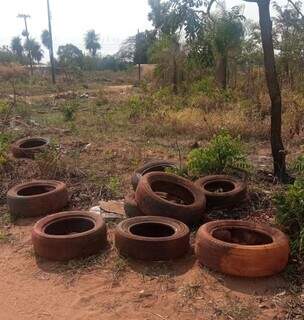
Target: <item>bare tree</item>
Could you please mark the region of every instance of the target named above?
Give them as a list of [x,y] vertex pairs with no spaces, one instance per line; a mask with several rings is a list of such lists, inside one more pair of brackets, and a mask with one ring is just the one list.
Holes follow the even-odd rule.
[[271,101],[271,144],[274,169],[274,174],[280,182],[284,182],[287,180],[288,176],[286,172],[286,161],[285,163],[286,152],[283,144],[281,131],[282,123],[282,107],[281,90],[279,84],[276,68],[272,32],[272,23],[270,15],[270,0],[244,0],[248,2],[256,2],[259,10],[259,20],[261,32],[262,44],[264,55],[264,63],[266,80],[269,94]]

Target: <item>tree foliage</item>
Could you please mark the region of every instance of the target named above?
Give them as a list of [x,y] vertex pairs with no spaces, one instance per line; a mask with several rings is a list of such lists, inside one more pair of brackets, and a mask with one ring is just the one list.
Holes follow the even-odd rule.
[[91,56],[95,57],[97,53],[97,51],[101,49],[101,45],[99,41],[99,35],[96,34],[95,30],[88,30],[85,36],[85,46],[86,48],[89,52]]

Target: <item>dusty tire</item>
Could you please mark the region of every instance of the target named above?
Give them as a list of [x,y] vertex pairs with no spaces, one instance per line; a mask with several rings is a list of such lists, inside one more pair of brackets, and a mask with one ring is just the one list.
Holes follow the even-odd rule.
[[12,144],[11,149],[12,153],[15,158],[28,158],[33,159],[35,156],[35,154],[45,151],[49,145],[49,140],[44,138],[38,137],[33,137],[29,138],[24,138],[19,140]]
[[197,258],[201,264],[219,272],[231,275],[245,277],[258,277],[269,276],[280,272],[284,269],[288,262],[289,254],[289,242],[287,236],[279,230],[265,225],[261,225],[245,221],[231,220],[218,221],[210,222],[200,227],[197,233],[195,249]]
[[148,173],[153,172],[163,172],[168,168],[177,168],[176,164],[173,162],[161,160],[156,160],[147,163],[141,167],[134,171],[134,172],[131,179],[131,183],[134,191],[136,190],[141,177]]
[[[206,199],[202,190],[187,179],[175,175],[159,172],[152,172],[154,173],[149,173],[142,177],[135,194],[135,199],[141,211],[146,215],[161,216],[167,217],[179,220],[188,225],[198,224],[202,220],[206,204]],[[171,196],[182,200],[182,204],[169,201],[160,196],[160,193],[167,193]]]
[[39,256],[49,260],[62,261],[79,258],[82,258],[99,253],[101,249],[105,248],[107,244],[107,230],[105,222],[100,215],[88,212],[63,212],[54,214],[43,218],[36,223],[32,231],[32,241],[35,253]]
[[139,216],[143,216],[144,215],[139,208],[136,202],[135,197],[135,192],[131,193],[126,196],[125,195],[124,204],[124,208],[126,216],[130,218],[133,217]]
[[[207,201],[207,208],[230,208],[238,205],[246,200],[247,194],[247,183],[243,181],[237,179],[230,176],[222,175],[211,175],[209,176],[203,177],[194,182],[195,184],[202,189],[206,197]],[[222,189],[222,192],[213,191],[213,190]]]
[[7,202],[11,216],[14,219],[21,217],[25,218],[30,217],[36,217],[58,212],[66,206],[68,202],[68,192],[65,183],[53,180],[37,180],[32,182],[22,183],[11,188],[7,193]]
[[169,260],[181,257],[189,250],[190,244],[189,240],[190,234],[189,228],[181,222],[173,219],[153,216],[144,216],[127,219],[118,224],[115,233],[115,245],[119,253],[124,256],[142,260],[156,261]]

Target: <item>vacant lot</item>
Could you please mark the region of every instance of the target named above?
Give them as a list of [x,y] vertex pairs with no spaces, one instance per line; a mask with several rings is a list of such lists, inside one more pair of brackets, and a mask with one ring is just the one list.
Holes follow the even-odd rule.
[[[52,142],[52,151],[36,160],[14,160],[10,155],[2,167],[1,176],[0,212],[1,218],[0,241],[0,319],[7,320],[14,319],[104,319],[236,319],[304,319],[304,295],[302,280],[292,262],[285,272],[279,276],[263,279],[243,279],[227,277],[198,266],[192,251],[182,260],[164,263],[141,263],[119,257],[113,246],[113,230],[116,222],[108,222],[110,244],[107,250],[99,255],[88,259],[61,264],[44,261],[34,256],[30,235],[34,220],[18,220],[13,225],[10,221],[5,202],[6,191],[16,183],[35,178],[49,178],[67,181],[71,198],[69,209],[88,209],[102,199],[120,199],[131,190],[130,175],[138,165],[152,159],[171,159],[179,162],[179,153],[183,162],[193,146],[204,146],[215,133],[224,127],[234,135],[240,135],[246,147],[252,167],[250,182],[250,204],[240,209],[229,213],[231,217],[274,223],[271,199],[273,192],[282,187],[264,181],[258,171],[271,169],[271,154],[268,141],[269,117],[267,110],[268,101],[262,91],[259,97],[259,104],[249,100],[241,100],[236,96],[196,94],[189,96],[174,96],[165,90],[153,91],[146,86],[135,87],[126,79],[108,81],[92,79],[84,85],[62,86],[59,94],[55,88],[45,86],[38,81],[27,91],[21,88],[18,102],[6,131],[10,141],[26,136],[38,136],[49,137]],[[283,130],[287,145],[289,163],[303,151],[304,132],[295,130],[298,118],[289,107],[299,98],[287,92],[284,96],[286,109]],[[9,98],[7,90],[3,87],[2,96],[5,102]],[[214,213],[220,218],[228,213]],[[196,230],[192,231],[193,242]]]

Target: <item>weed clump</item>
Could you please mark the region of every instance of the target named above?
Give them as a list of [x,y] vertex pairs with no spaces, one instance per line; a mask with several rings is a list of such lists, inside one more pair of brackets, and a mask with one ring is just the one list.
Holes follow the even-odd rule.
[[189,172],[195,176],[202,174],[209,173],[220,173],[224,172],[231,167],[245,169],[249,167],[244,148],[239,138],[233,138],[229,133],[223,132],[216,136],[212,139],[207,147],[203,148],[194,149],[189,153],[188,158],[187,164]]
[[274,200],[277,210],[276,217],[276,221],[285,228],[286,233],[289,235],[291,243],[291,249],[292,255],[296,256],[302,260],[304,256],[304,180],[300,179],[295,181],[293,185],[291,185],[284,191],[276,194]]
[[64,121],[69,122],[69,121],[73,121],[75,118],[75,116],[79,106],[79,103],[75,100],[73,101],[63,105],[61,109],[61,111],[63,115]]

